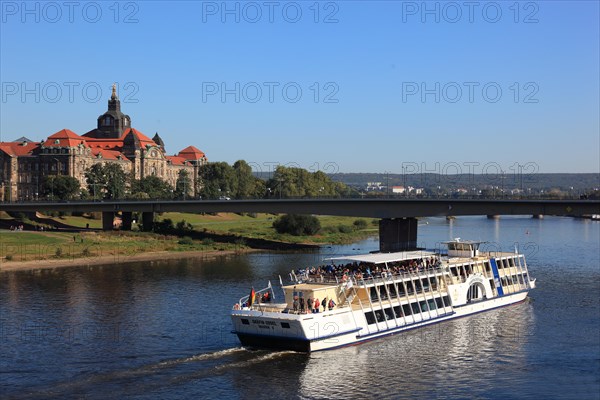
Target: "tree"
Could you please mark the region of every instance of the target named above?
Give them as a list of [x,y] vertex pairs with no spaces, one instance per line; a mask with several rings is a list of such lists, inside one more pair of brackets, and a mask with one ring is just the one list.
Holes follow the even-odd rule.
[[76,178],[63,175],[57,176],[47,176],[43,179],[41,189],[43,197],[44,196],[52,198],[50,199],[69,200],[80,196],[80,183]]
[[173,188],[165,181],[154,175],[150,175],[138,180],[134,180],[131,185],[131,195],[143,197],[145,193],[149,199],[169,199],[173,197]]
[[127,181],[127,177],[121,166],[115,163],[106,163],[102,164],[95,164],[89,168],[85,173],[86,181],[88,185],[88,190],[94,199],[102,198],[103,199],[119,199],[124,197]]
[[234,174],[233,191],[232,195],[236,198],[246,198],[251,197],[254,193],[254,182],[255,178],[252,174],[251,167],[243,160],[237,160],[233,166]]
[[260,198],[264,197],[266,188],[264,181],[254,176],[251,168],[245,160],[238,160],[233,164],[234,178],[232,183],[233,189],[232,196],[237,199],[252,198]]
[[202,182],[201,194],[204,199],[216,199],[222,196],[231,195],[235,186],[235,174],[233,168],[225,162],[211,162],[201,166],[199,170],[199,176]]
[[301,197],[311,198],[324,197],[345,197],[353,195],[353,190],[342,183],[334,181],[322,171],[312,173],[304,169],[291,167],[278,166],[275,171],[273,178],[268,181],[267,185],[272,191],[274,196],[279,197]]

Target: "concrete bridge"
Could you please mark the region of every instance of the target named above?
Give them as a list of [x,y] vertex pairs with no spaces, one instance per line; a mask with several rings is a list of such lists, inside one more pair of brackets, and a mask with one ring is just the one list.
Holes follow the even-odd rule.
[[379,218],[380,250],[384,252],[395,251],[415,248],[417,241],[417,217],[438,216],[487,215],[533,215],[578,216],[594,214],[600,214],[600,201],[596,200],[464,200],[442,199],[281,199],[277,200],[221,200],[217,201],[197,200],[173,201],[165,200],[143,201],[114,201],[86,202],[82,201],[60,202],[0,203],[0,211],[14,212],[57,211],[80,212],[102,212],[104,230],[113,230],[112,222],[116,213],[122,213],[123,229],[131,229],[133,211],[142,213],[142,225],[145,230],[152,230],[155,212],[203,212],[208,213],[225,212],[309,214]]

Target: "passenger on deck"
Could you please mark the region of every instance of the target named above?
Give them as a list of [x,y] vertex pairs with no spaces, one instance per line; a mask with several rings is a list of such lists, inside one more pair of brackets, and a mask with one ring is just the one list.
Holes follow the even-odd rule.
[[318,313],[319,311],[320,303],[318,298],[315,298],[314,300],[312,312],[314,313]]
[[311,313],[313,309],[313,300],[312,298],[308,298],[307,303],[307,313]]
[[327,299],[326,297],[322,300],[321,304],[323,308],[323,312],[327,311],[326,310],[327,304]]
[[305,313],[305,302],[303,297],[302,296],[299,300],[300,312],[301,314]]
[[332,299],[330,299],[329,302],[329,311],[330,311],[334,308],[335,304],[334,300]]
[[298,309],[298,300],[295,298],[293,301],[293,312],[296,313],[297,313]]

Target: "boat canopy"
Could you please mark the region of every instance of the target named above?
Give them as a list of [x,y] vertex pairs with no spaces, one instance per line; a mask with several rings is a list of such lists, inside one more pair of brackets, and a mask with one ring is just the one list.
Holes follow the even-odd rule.
[[424,258],[437,255],[434,252],[417,250],[418,251],[410,251],[390,253],[377,253],[336,257],[328,258],[324,260],[337,261],[352,261],[369,263],[374,264],[379,264]]

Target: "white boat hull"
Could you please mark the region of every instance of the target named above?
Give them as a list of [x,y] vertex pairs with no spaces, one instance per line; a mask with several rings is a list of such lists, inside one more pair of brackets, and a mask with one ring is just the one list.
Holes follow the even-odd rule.
[[466,316],[517,303],[527,299],[528,289],[520,292],[471,303],[453,308],[451,313],[405,324],[401,322],[397,325],[395,320],[387,321],[367,326],[360,310],[340,310],[314,314],[293,314],[261,312],[256,310],[232,310],[232,318],[235,331],[243,345],[253,347],[285,349],[306,352],[320,351],[352,345],[432,324]]

